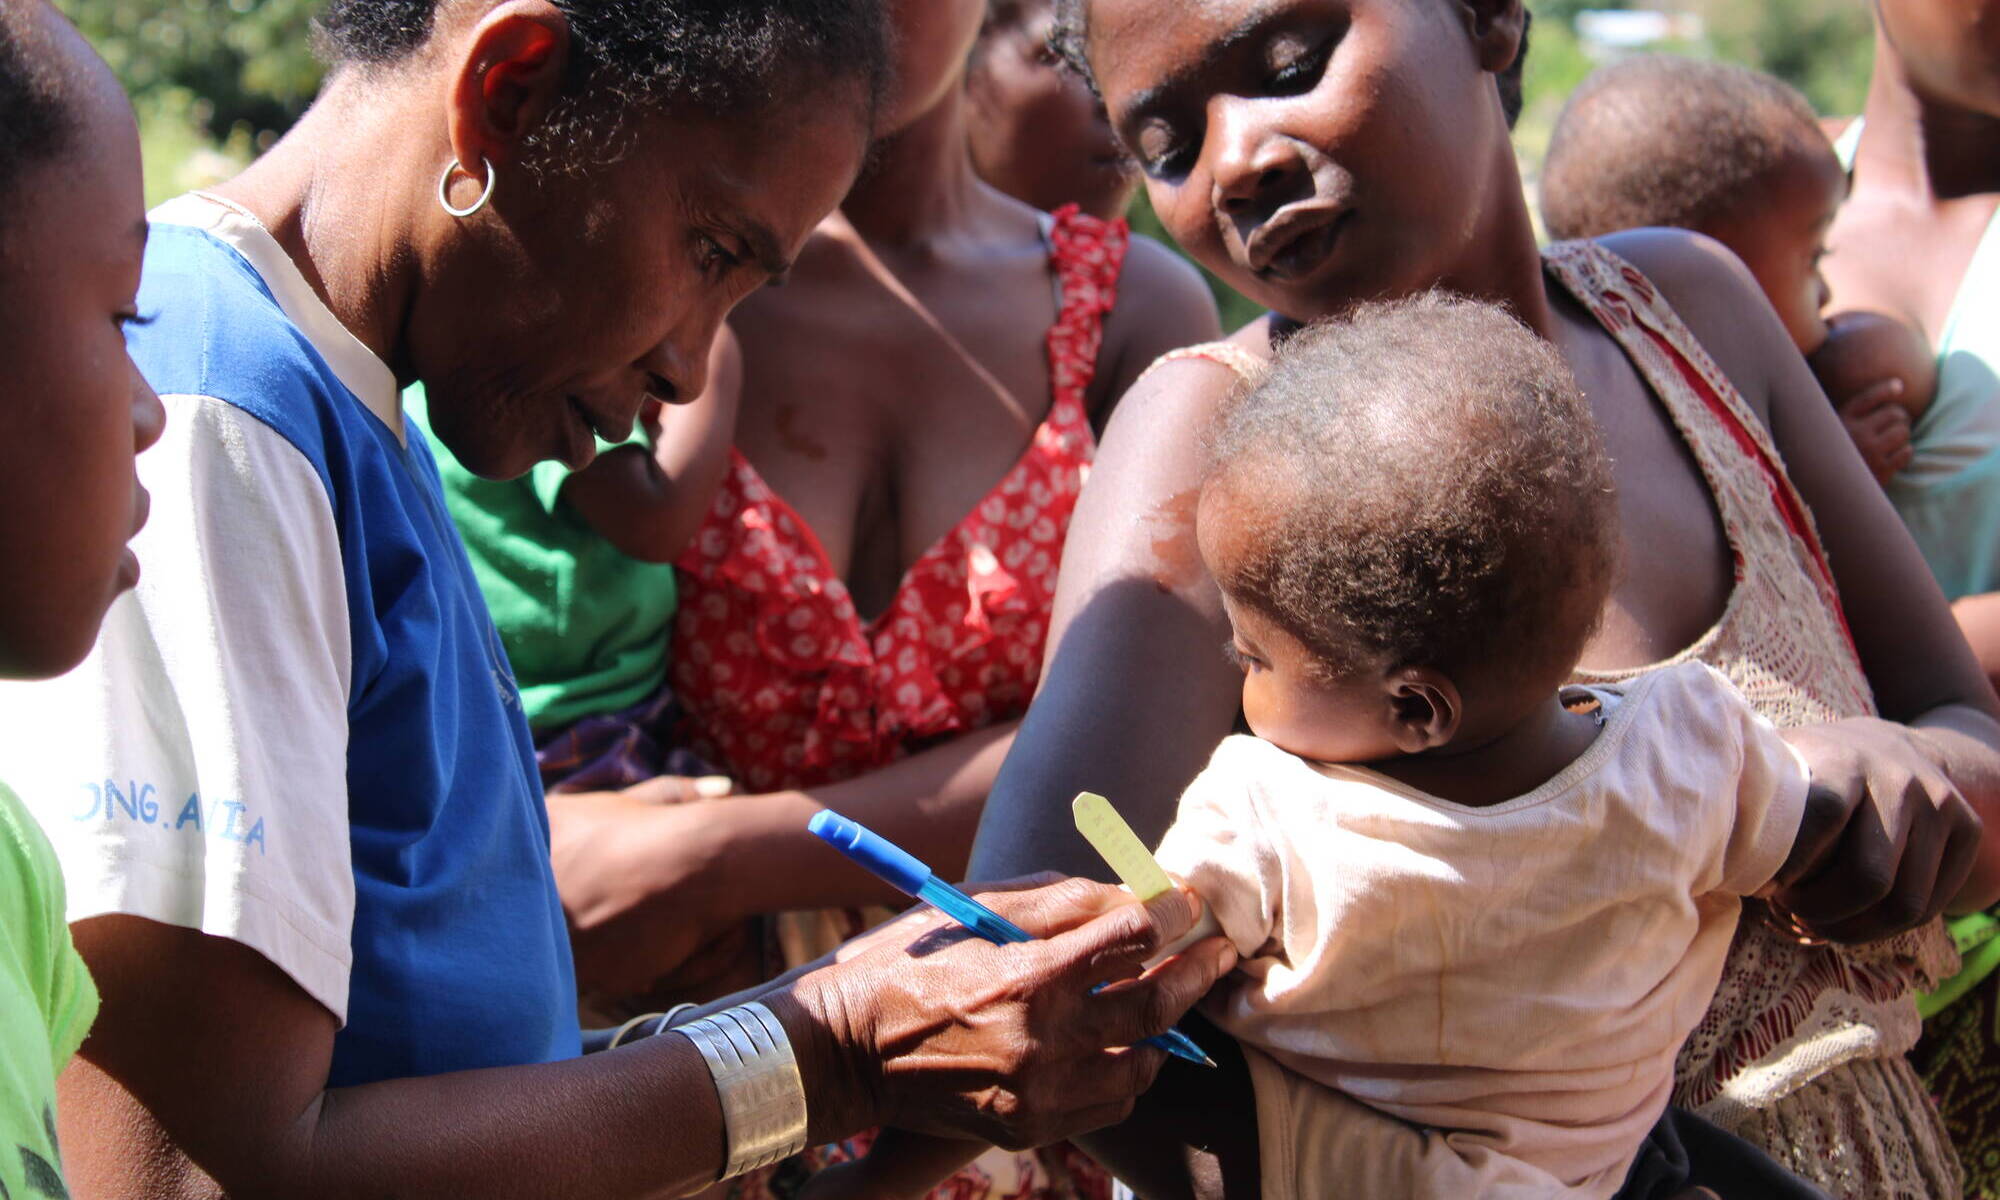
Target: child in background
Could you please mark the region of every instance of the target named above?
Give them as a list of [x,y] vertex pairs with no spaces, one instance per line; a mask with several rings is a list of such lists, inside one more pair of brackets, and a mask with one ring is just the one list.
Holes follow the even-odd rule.
[[[738,344],[725,327],[711,354],[708,390],[689,404],[648,403],[637,426],[613,442],[599,437],[593,459],[579,469],[547,459],[516,480],[494,481],[472,474],[432,437],[446,498],[512,666],[536,745],[543,784],[548,791],[611,791],[670,776],[682,800],[729,795],[732,786],[672,740],[679,709],[666,682],[668,637],[677,599],[673,562],[701,524],[727,461],[742,373]],[[423,386],[408,389],[404,405],[413,423],[431,435]]]
[[1822,316],[1829,292],[1819,269],[1828,229],[1847,192],[1847,179],[1832,145],[1803,96],[1783,82],[1747,67],[1662,55],[1631,58],[1592,74],[1569,98],[1552,135],[1540,185],[1544,222],[1552,236],[1566,241],[1651,225],[1691,229],[1721,241],[1744,262],[1811,364],[1870,468],[1884,482],[1909,461],[1910,427],[1928,406],[1935,389],[1935,363],[1919,332],[1893,318],[1871,313],[1826,321]]
[[975,169],[988,184],[1036,208],[1052,212],[1074,201],[1085,214],[1107,221],[1123,217],[1139,184],[1137,169],[1113,133],[1101,103],[1078,73],[1064,67],[1049,42],[1054,20],[1051,0],[989,0],[987,14],[966,69],[967,138]]
[[[136,582],[138,566],[126,544],[145,519],[148,498],[138,483],[133,456],[160,437],[164,411],[125,351],[121,327],[131,321],[146,236],[139,141],[131,107],[104,64],[65,20],[41,0],[0,0],[0,314],[0,351],[8,365],[8,390],[0,407],[0,555],[11,583],[0,595],[0,677],[35,680],[65,673],[84,657],[112,600]],[[48,840],[13,792],[0,784],[0,1197],[66,1196],[55,1114],[55,1077],[81,1043],[97,1012],[98,994],[67,930],[63,879]]]
[[1244,959],[1206,1004],[1217,1024],[1290,1069],[1391,1118],[1375,1132],[1381,1153],[1357,1155],[1354,1195],[1425,1195],[1423,1158],[1454,1153],[1482,1173],[1482,1195],[1607,1196],[1618,1190],[1642,1140],[1667,1103],[1676,1053],[1712,998],[1744,897],[1763,888],[1788,865],[1809,783],[1791,749],[1714,670],[1697,662],[1666,668],[1617,687],[1566,689],[1616,571],[1616,500],[1592,415],[1556,351],[1496,307],[1433,295],[1359,310],[1352,320],[1310,327],[1282,347],[1268,373],[1218,417],[1196,518],[1201,555],[1223,593],[1251,736],[1229,737],[1187,792],[1158,857],[1204,898]]
[[1862,415],[1862,425],[1848,421],[1850,433],[1878,480],[1883,483],[1912,462],[1911,430],[1929,408],[1938,388],[1939,363],[1918,327],[1885,313],[1854,309],[1827,318],[1827,338],[1808,357],[1808,363],[1828,397],[1845,416],[1851,408]]

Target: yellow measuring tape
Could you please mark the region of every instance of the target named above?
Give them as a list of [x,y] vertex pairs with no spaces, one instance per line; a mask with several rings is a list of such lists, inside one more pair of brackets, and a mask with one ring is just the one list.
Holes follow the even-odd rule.
[[1173,889],[1172,881],[1144,844],[1105,797],[1084,791],[1077,795],[1072,806],[1076,827],[1136,898],[1145,902]]

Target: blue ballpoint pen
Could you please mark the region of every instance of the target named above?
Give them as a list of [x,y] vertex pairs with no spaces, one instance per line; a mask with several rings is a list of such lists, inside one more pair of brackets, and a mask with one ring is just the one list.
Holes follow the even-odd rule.
[[[934,874],[929,867],[899,847],[853,821],[828,810],[820,810],[810,820],[808,830],[899,891],[933,905],[946,916],[987,941],[998,944],[1034,941],[1033,936]],[[1188,1061],[1212,1067],[1216,1065],[1190,1038],[1172,1028],[1164,1034],[1146,1040],[1148,1044]]]

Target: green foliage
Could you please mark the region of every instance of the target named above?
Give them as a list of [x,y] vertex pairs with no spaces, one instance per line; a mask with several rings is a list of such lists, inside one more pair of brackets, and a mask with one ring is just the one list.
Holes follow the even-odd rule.
[[318,89],[322,69],[310,52],[310,19],[318,0],[55,0],[110,64],[132,98],[139,119],[149,204],[216,181],[238,170],[296,119]]
[[140,130],[146,204],[150,207],[190,190],[209,187],[237,173],[253,159],[256,147],[244,126],[219,141],[211,135],[201,117],[202,103],[184,89],[166,88],[138,98],[134,103]]
[[1568,20],[1544,16],[1544,8],[1559,6],[1536,4],[1529,54],[1524,71],[1523,85],[1524,107],[1515,131],[1515,144],[1525,163],[1538,163],[1544,153],[1557,116],[1570,93],[1589,75],[1596,65],[1585,53]]
[[1588,10],[1622,10],[1634,7],[1630,0],[1527,0],[1536,22],[1537,38],[1542,28],[1560,25],[1567,31],[1572,28],[1576,15],[1580,12]]
[[58,5],[99,50],[136,101],[169,90],[186,91],[201,104],[200,115],[219,134],[247,124],[252,134],[283,131],[303,110],[318,87],[321,71],[310,50],[310,20],[317,0],[58,0]]
[[1758,67],[1800,88],[1822,115],[1851,115],[1859,112],[1866,95],[1873,49],[1873,36],[1869,6],[1854,0],[1761,0],[1753,4],[1738,0],[1701,0],[1698,8],[1707,23],[1710,41],[1720,57]]
[[[320,0],[55,0],[106,58],[132,96],[139,116],[150,202],[217,181],[247,162],[303,112],[319,85],[322,70],[310,50],[310,18]],[[1758,65],[1800,87],[1820,111],[1833,115],[1858,112],[1865,94],[1873,45],[1868,6],[1859,0],[1668,0],[1667,7],[1692,8],[1703,16],[1710,34],[1706,46],[1670,48]],[[1594,66],[1572,28],[1579,11],[1636,7],[1634,0],[1528,0],[1536,18],[1524,83],[1526,103],[1516,138],[1530,189],[1560,104]],[[1260,315],[1261,308],[1209,275],[1228,330]],[[1170,244],[1141,191],[1131,213],[1133,227]]]

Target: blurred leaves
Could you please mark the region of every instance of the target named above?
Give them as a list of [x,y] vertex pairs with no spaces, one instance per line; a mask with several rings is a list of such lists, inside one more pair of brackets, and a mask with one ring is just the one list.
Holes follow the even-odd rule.
[[283,131],[303,110],[318,87],[321,71],[311,52],[309,31],[316,0],[58,0],[58,5],[98,49],[136,100],[167,90],[182,90],[198,100],[212,129],[224,133],[243,123],[253,132]]
[[[216,181],[245,164],[298,117],[317,90],[322,71],[310,47],[310,18],[319,0],[55,0],[107,59],[134,99],[144,141],[149,202]],[[1516,139],[1530,188],[1553,121],[1564,99],[1595,65],[1573,32],[1576,13],[1589,9],[1658,7],[1699,12],[1708,27],[1705,45],[1670,49],[1719,56],[1765,69],[1798,86],[1823,114],[1857,113],[1866,94],[1872,45],[1869,5],[1858,0],[1528,0],[1536,18],[1525,78],[1526,105]],[[1228,328],[1234,329],[1261,310],[1211,278]],[[1167,241],[1141,192],[1132,214],[1134,228]]]
[[293,122],[315,94],[322,72],[310,49],[310,20],[318,0],[55,0],[101,53],[131,95],[140,121],[150,203],[192,187],[210,184],[238,169]]
[[1709,39],[1718,57],[1762,68],[1799,88],[1822,115],[1839,116],[1858,114],[1866,97],[1873,47],[1870,5],[1857,0],[1700,0],[1694,6],[1706,21]]

